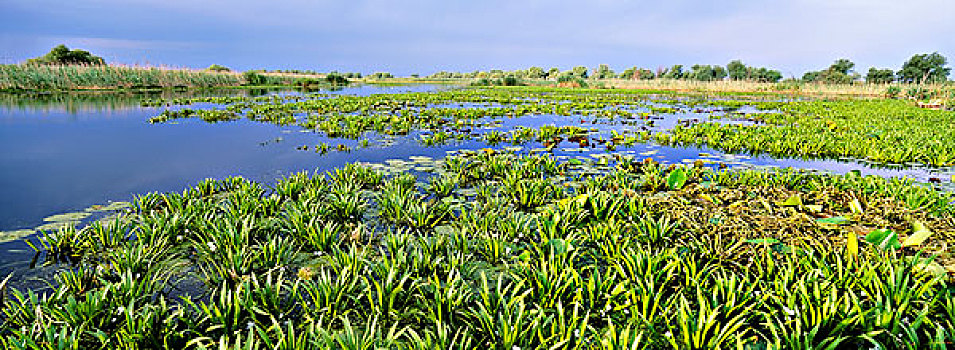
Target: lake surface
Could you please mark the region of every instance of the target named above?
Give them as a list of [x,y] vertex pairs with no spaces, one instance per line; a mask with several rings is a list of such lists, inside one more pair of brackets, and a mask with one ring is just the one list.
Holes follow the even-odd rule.
[[[391,139],[387,145],[323,154],[297,149],[304,145],[314,145],[324,142],[355,145],[359,140],[328,139],[319,132],[309,131],[294,125],[282,126],[243,119],[229,122],[207,123],[198,119],[182,119],[167,123],[151,124],[147,121],[168,107],[140,107],[144,99],[208,96],[255,96],[273,94],[301,94],[295,91],[241,90],[232,89],[197,93],[14,95],[0,96],[0,213],[0,231],[36,228],[50,215],[80,211],[91,206],[130,200],[134,195],[157,191],[179,191],[203,179],[239,176],[266,183],[293,172],[327,170],[355,161],[374,162],[418,156],[442,157],[450,150],[495,147],[480,141],[464,141],[433,147],[421,146],[419,132]],[[882,176],[904,176],[923,181],[936,176],[950,180],[952,169],[890,169],[874,167],[850,160],[809,160],[727,155],[713,149],[664,147],[650,143],[618,148],[617,152],[672,163],[691,162],[707,154],[732,166],[759,167],[794,167],[843,173],[854,170]],[[577,116],[533,115],[502,120],[499,127],[506,129],[518,126],[571,125],[593,128],[606,132],[634,127],[616,124],[586,124]],[[391,86],[364,85],[319,93],[359,95],[382,93],[423,92],[453,88],[439,85]],[[0,244],[0,274],[25,266],[33,254],[21,240]],[[656,128],[669,128],[681,119],[702,118],[703,114],[682,112],[664,115]],[[587,150],[557,148],[554,153],[560,156],[578,157],[607,152],[598,148]],[[541,145],[533,143],[520,148],[527,150]]]

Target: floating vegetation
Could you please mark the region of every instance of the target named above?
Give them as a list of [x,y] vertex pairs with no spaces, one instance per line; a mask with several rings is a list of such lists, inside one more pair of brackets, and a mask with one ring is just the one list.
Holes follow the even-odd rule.
[[783,113],[762,115],[759,120],[767,124],[755,126],[720,123],[700,123],[685,127],[678,126],[669,132],[656,135],[656,140],[664,144],[687,144],[706,145],[730,152],[764,153],[782,157],[803,157],[820,158],[853,157],[879,163],[907,163],[922,164],[939,167],[955,165],[955,128],[947,127],[955,124],[955,112],[928,110],[915,107],[906,102],[897,100],[860,100],[856,101],[798,101],[784,105],[772,104]]
[[[3,310],[3,345],[60,343],[69,348],[161,347],[312,348],[650,348],[801,348],[806,346],[947,348],[955,338],[955,258],[948,247],[955,242],[953,196],[903,180],[849,174],[831,175],[789,170],[717,170],[704,167],[668,165],[616,155],[574,158],[545,155],[529,156],[487,149],[455,152],[442,160],[423,156],[366,165],[353,164],[321,174],[293,173],[268,187],[240,178],[204,181],[180,193],[152,193],[136,197],[128,214],[77,229],[67,228],[43,234],[33,245],[47,264],[71,263],[53,276],[50,293],[10,290]],[[409,171],[419,167],[433,168],[420,178]]]

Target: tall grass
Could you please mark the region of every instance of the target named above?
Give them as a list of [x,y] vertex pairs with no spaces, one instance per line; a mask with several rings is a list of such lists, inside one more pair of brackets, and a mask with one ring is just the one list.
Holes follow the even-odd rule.
[[17,65],[0,65],[0,89],[13,90],[64,90],[87,89],[144,88],[199,87],[236,86],[243,83],[242,77],[236,73],[202,71],[148,67],[116,66],[75,66]]

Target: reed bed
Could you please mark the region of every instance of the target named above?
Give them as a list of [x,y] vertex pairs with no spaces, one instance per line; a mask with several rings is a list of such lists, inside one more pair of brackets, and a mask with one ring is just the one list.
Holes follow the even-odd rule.
[[121,66],[116,65],[90,66],[13,65],[0,65],[0,89],[9,90],[66,90],[89,89],[125,89],[148,88],[199,87],[239,86],[243,83],[241,75],[233,73],[147,67]]

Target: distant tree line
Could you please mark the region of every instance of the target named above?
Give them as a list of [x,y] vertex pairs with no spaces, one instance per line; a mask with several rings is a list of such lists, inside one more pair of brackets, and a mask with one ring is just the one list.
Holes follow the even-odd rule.
[[[936,52],[929,54],[916,54],[904,62],[900,70],[896,72],[889,68],[882,68],[870,67],[864,78],[865,82],[880,84],[897,82],[908,83],[938,83],[947,81],[952,68],[946,67],[948,59]],[[802,81],[807,82],[850,84],[862,80],[862,75],[854,71],[855,63],[846,58],[837,60],[825,70],[807,72],[802,77]]]
[[508,77],[513,77],[519,79],[543,79],[559,81],[582,79],[598,80],[609,79],[645,80],[654,79],[669,79],[711,81],[725,80],[728,76],[730,80],[746,80],[766,82],[777,82],[783,77],[778,71],[760,67],[750,67],[737,60],[729,63],[726,68],[718,65],[693,65],[687,71],[682,64],[669,67],[661,67],[654,71],[646,68],[634,67],[628,68],[618,75],[607,64],[601,64],[592,70],[584,66],[577,66],[563,72],[557,67],[547,70],[535,66],[524,70],[506,71],[502,70],[476,71],[467,73],[443,71],[432,74],[426,77],[434,79],[502,79]]

